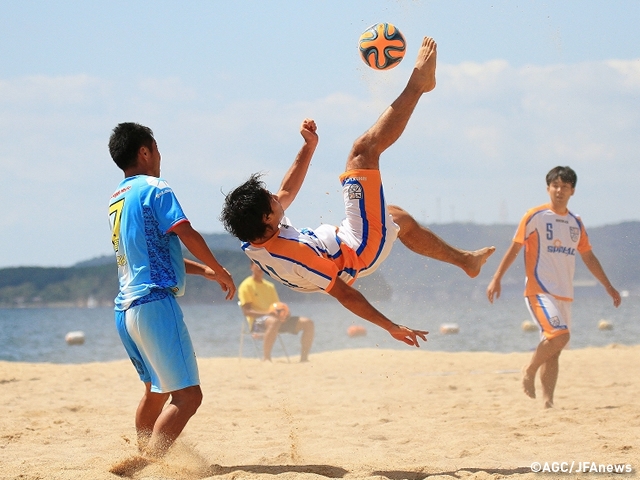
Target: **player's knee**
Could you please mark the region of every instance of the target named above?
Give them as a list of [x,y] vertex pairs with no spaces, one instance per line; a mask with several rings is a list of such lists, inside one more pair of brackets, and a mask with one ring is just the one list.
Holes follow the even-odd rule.
[[372,168],[373,164],[377,164],[380,153],[376,148],[376,145],[371,134],[367,132],[357,139],[354,143],[350,152],[347,163],[351,166],[352,169],[359,168]]
[[365,132],[365,133],[356,139],[353,143],[351,153],[355,156],[366,156],[372,152],[372,148],[374,144],[373,137],[369,132]]
[[419,226],[415,220],[407,211],[396,205],[388,205],[387,209],[393,220],[401,229],[401,233],[404,229],[405,232],[410,229]]
[[194,415],[202,403],[203,399],[203,394],[201,388],[198,386],[194,386],[172,393],[173,399],[172,403],[176,404],[181,410],[189,416]]

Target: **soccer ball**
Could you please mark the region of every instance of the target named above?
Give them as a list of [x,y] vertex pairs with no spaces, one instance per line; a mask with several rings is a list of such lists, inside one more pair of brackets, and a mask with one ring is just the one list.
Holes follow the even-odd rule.
[[365,30],[360,37],[359,42],[359,49],[363,60],[368,66],[377,70],[388,70],[398,65],[404,56],[405,52],[405,38],[395,26],[389,23],[378,23]]

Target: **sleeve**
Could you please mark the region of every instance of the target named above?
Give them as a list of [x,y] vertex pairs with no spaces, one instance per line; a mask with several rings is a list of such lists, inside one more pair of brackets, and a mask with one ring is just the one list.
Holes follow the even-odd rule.
[[583,223],[579,218],[580,234],[580,239],[577,248],[578,252],[582,254],[593,249],[591,245],[585,228]]
[[513,242],[521,244],[525,244],[526,235],[526,231],[527,223],[530,217],[529,212],[527,212],[522,218],[518,226],[515,234],[513,238]]
[[169,231],[178,224],[184,221],[188,221],[176,196],[173,191],[165,181],[158,179],[157,185],[153,190],[152,202],[156,218],[160,229],[165,233]]

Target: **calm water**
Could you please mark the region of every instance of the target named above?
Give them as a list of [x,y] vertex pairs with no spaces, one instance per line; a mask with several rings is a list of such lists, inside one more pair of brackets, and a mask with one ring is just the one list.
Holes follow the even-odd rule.
[[[115,329],[112,308],[78,309],[74,308],[0,309],[0,360],[32,362],[77,363],[117,360],[126,358]],[[465,300],[397,302],[375,303],[377,307],[395,321],[413,327],[431,331],[428,343],[421,348],[437,351],[476,351],[515,352],[532,350],[538,342],[538,333],[524,332],[521,328],[522,322],[529,318],[522,297],[501,298],[493,307],[483,298]],[[630,345],[640,344],[640,297],[625,297],[620,308],[614,310],[607,296],[577,298],[573,308],[572,348],[582,348],[588,346],[604,346],[614,343]],[[316,337],[312,353],[350,348],[385,348],[402,349],[410,347],[394,340],[385,332],[351,314],[334,302],[291,304],[292,314],[312,317],[316,324]],[[238,355],[239,335],[242,318],[235,302],[206,306],[184,306],[183,311],[199,357],[232,357]],[[84,345],[70,346],[65,343],[66,332],[83,330],[86,340]],[[354,324],[366,326],[368,334],[364,337],[351,338],[346,335],[347,328]],[[299,355],[299,338],[284,334],[283,338],[291,355]],[[458,334],[443,335],[439,333],[439,326],[444,323],[457,323],[460,329]],[[615,326],[611,331],[598,330],[597,323],[605,318]],[[244,356],[256,355],[251,342],[244,345]],[[276,346],[274,356],[281,354]]]

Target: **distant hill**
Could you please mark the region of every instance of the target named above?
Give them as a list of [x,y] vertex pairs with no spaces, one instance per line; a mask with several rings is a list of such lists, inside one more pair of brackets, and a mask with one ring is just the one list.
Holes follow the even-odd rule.
[[[478,298],[484,296],[484,292],[516,229],[516,225],[479,225],[470,223],[430,224],[432,231],[452,244],[465,249],[474,249],[495,244],[497,251],[490,259],[477,279],[469,279],[456,267],[414,255],[398,241],[387,260],[375,274],[357,281],[357,286],[371,299],[395,299],[399,301],[408,301],[418,295],[428,295],[439,299]],[[21,267],[0,269],[0,307],[45,306],[77,306],[112,305],[117,291],[116,267],[114,258],[109,255],[94,258],[67,268]],[[640,295],[640,254],[637,247],[640,236],[640,222],[626,222],[588,229],[594,250],[614,285],[620,290],[627,290],[633,295]],[[249,261],[239,248],[239,242],[226,233],[203,235],[220,262],[230,271],[237,283],[249,274]],[[181,299],[182,303],[207,303],[224,300],[218,286],[199,277],[189,277],[185,296]],[[503,280],[503,295],[522,295],[524,277],[522,258],[518,258]],[[576,271],[576,295],[603,294],[603,290],[579,259]],[[316,300],[320,297],[293,292],[278,284],[277,287],[283,302]]]

